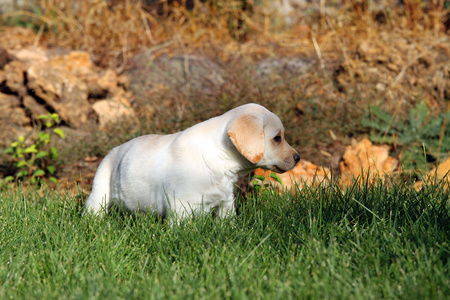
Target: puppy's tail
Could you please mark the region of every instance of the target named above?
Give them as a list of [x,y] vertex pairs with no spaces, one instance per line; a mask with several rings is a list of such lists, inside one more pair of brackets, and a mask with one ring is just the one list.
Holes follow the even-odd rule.
[[117,149],[113,149],[103,160],[99,166],[96,173],[93,181],[93,185],[91,193],[89,197],[86,202],[84,210],[82,214],[90,213],[102,215],[107,211],[108,205],[110,202],[110,193],[111,195],[110,186],[111,176],[115,165],[115,161]]

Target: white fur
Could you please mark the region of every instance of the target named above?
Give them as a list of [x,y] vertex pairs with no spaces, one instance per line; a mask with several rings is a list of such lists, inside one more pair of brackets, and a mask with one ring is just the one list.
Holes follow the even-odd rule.
[[[283,125],[278,117],[260,105],[248,104],[236,108],[222,115],[203,122],[177,133],[166,135],[147,135],[135,138],[113,149],[104,159],[98,169],[94,179],[92,191],[86,203],[85,212],[100,213],[107,211],[115,204],[121,211],[129,213],[148,212],[164,217],[174,214],[178,217],[184,217],[214,210],[221,217],[235,213],[233,191],[238,175],[248,173],[259,167],[275,171],[282,172],[292,169],[300,158],[295,150],[285,142]],[[278,135],[282,137],[281,143],[273,139]]]

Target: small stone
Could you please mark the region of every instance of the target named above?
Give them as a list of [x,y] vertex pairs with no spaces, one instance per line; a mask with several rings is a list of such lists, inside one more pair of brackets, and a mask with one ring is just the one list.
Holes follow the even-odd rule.
[[0,115],[0,122],[5,123],[13,124],[19,126],[25,126],[30,125],[31,121],[29,117],[27,116],[25,112],[20,106],[20,101],[18,97],[13,95],[7,95],[0,92],[0,109],[2,113]]
[[397,159],[389,156],[389,151],[390,147],[386,145],[379,146],[375,146],[367,139],[363,139],[363,140],[353,145],[347,147],[347,148],[340,163],[341,175],[341,181],[347,185],[351,185],[356,178],[363,176],[371,182],[373,182],[379,178],[383,178],[387,175],[393,172],[396,168],[398,163]]
[[28,87],[33,91],[35,95],[41,99],[58,114],[59,114],[62,120],[73,126],[78,128],[87,121],[91,108],[87,98],[87,85],[71,72],[64,68],[60,68],[47,63],[35,63],[27,70],[28,80]]
[[331,172],[329,168],[318,166],[310,162],[305,160],[301,160],[293,169],[287,172],[281,174],[277,174],[280,178],[282,182],[281,186],[278,181],[277,181],[270,177],[271,171],[266,171],[262,169],[256,169],[254,173],[255,175],[264,176],[265,178],[264,184],[270,183],[275,186],[281,191],[285,190],[293,192],[300,190],[306,186],[311,186],[316,185],[322,183],[327,184],[331,178]]
[[415,190],[419,190],[423,187],[424,183],[425,182],[430,183],[439,182],[443,182],[446,186],[446,188],[448,188],[450,183],[450,157],[447,158],[447,159],[440,163],[426,174],[423,181],[419,181],[415,183]]
[[46,115],[48,112],[44,105],[38,103],[35,98],[32,97],[27,95],[23,99],[23,104],[24,106],[30,113],[35,119],[40,116],[42,115]]
[[48,57],[46,53],[42,48],[34,47],[29,47],[31,48],[27,48],[16,50],[11,51],[11,52],[17,60],[22,61],[20,62],[30,63],[48,61]]
[[101,100],[96,102],[91,106],[99,118],[99,128],[104,129],[109,123],[113,123],[127,117],[131,117],[135,115],[133,109],[127,105],[123,104],[123,101],[105,100]]
[[6,81],[6,85],[12,92],[16,93],[21,96],[25,96],[27,93],[27,89],[24,83],[25,79],[24,75],[26,71],[26,65],[19,61],[12,61],[4,67],[4,74]]
[[19,107],[20,105],[20,100],[17,96],[13,95],[3,94],[5,93],[0,93],[0,110],[3,110],[12,107]]
[[0,48],[0,69],[2,69],[6,64],[10,62],[11,58],[7,50],[3,48]]

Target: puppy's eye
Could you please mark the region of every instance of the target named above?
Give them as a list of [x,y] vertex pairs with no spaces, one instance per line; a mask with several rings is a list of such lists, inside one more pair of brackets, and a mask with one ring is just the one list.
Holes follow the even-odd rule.
[[276,135],[278,136],[275,136],[273,140],[277,143],[281,143],[282,139],[281,135]]

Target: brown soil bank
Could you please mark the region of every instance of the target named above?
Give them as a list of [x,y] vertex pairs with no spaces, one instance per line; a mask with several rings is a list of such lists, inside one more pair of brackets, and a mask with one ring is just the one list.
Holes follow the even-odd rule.
[[86,1],[72,5],[58,1],[37,1],[40,8],[33,13],[24,11],[12,12],[2,15],[3,24],[19,23],[34,28],[14,27],[0,27],[0,94],[2,113],[0,126],[5,146],[20,134],[32,135],[37,116],[46,112],[60,113],[69,138],[62,145],[61,170],[60,177],[70,181],[82,174],[89,178],[95,165],[91,157],[102,157],[112,147],[137,135],[153,132],[164,133],[178,131],[243,103],[256,102],[266,106],[280,116],[287,129],[287,138],[298,150],[302,157],[316,164],[327,166],[337,171],[346,146],[355,138],[359,139],[369,131],[360,124],[370,105],[380,106],[399,119],[405,117],[416,104],[425,101],[431,117],[446,111],[450,98],[450,45],[448,33],[448,3],[418,7],[413,5],[381,4],[375,7],[367,7],[355,1],[323,8],[313,3],[296,4],[289,2],[292,9],[288,13],[277,6],[242,5],[234,8],[227,2],[196,2],[192,11],[178,4],[162,9],[144,8],[139,1],[108,2]]

